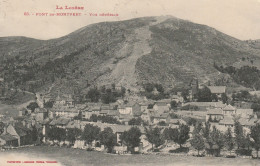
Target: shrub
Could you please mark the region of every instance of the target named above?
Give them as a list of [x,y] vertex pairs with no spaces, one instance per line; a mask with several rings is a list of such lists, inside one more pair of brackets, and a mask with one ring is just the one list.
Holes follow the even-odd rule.
[[251,156],[252,154],[252,150],[250,149],[237,149],[236,152],[237,155],[244,156]]
[[189,152],[189,148],[187,147],[180,147],[182,148],[178,148],[173,150],[169,150],[169,153],[188,153]]

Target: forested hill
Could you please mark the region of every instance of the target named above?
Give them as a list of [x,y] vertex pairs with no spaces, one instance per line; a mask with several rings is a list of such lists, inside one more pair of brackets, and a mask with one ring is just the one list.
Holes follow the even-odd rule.
[[259,61],[260,50],[256,47],[246,41],[242,41],[222,33],[208,26],[197,24],[184,20],[173,17],[164,17],[147,17],[115,22],[106,22],[90,25],[82,28],[72,33],[60,38],[49,40],[39,40],[22,37],[8,37],[0,38],[0,64],[1,76],[8,87],[13,87],[34,92],[52,87],[55,91],[60,90],[65,93],[83,93],[90,86],[111,84],[113,83],[121,85],[133,91],[137,91],[141,84],[149,82],[160,83],[165,87],[170,87],[180,84],[188,84],[193,77],[198,77],[201,82],[217,79],[220,74],[213,64],[222,65],[233,65],[241,64],[243,57],[248,60],[243,61],[243,65],[255,65],[260,64]]

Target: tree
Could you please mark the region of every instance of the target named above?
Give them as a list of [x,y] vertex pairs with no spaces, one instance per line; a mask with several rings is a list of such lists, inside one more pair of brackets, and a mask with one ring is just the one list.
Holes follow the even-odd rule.
[[2,122],[0,122],[0,136],[4,131],[5,124]]
[[31,110],[32,110],[33,113],[35,109],[40,107],[38,105],[36,102],[32,102],[26,107]]
[[245,138],[245,146],[249,152],[251,145],[252,147],[252,142],[250,136],[250,134],[247,134]]
[[47,137],[50,141],[54,141],[55,139],[54,132],[55,132],[54,128],[56,127],[51,128],[53,127],[47,126],[46,127],[46,139]]
[[153,104],[149,104],[147,108],[150,109],[152,109],[154,105]]
[[223,93],[222,92],[221,97],[223,104],[227,104],[228,100],[228,98],[226,94],[227,93]]
[[190,142],[192,147],[196,149],[198,153],[198,157],[199,156],[199,152],[205,148],[205,143],[203,137],[198,133],[194,134],[194,135]]
[[130,125],[141,125],[143,121],[141,117],[137,117],[139,118],[135,118],[129,119],[131,120],[127,123]]
[[108,104],[111,102],[115,102],[116,100],[115,96],[112,92],[111,89],[106,89],[105,93],[101,95],[103,96],[101,98],[103,103]]
[[177,102],[173,100],[174,101],[171,101],[170,105],[171,103],[171,108],[173,109],[177,108],[178,104]]
[[239,150],[241,146],[243,148],[245,144],[244,139],[245,141],[244,135],[243,128],[239,121],[237,120],[233,120],[235,121],[234,126],[235,139],[236,141],[237,147]]
[[60,142],[63,141],[65,141],[66,137],[66,130],[62,128],[55,128],[55,129],[54,133],[55,131],[54,135],[55,139]]
[[100,97],[100,93],[97,88],[92,88],[94,89],[90,89],[87,94],[87,95],[91,100],[91,102],[98,102],[98,101]]
[[110,86],[112,86],[112,90],[115,90],[115,83],[114,83]]
[[163,93],[164,93],[164,89],[162,85],[160,84],[156,84],[153,86],[155,86],[158,92]]
[[76,120],[82,120],[83,119],[83,115],[81,110],[80,110],[78,115],[73,118]]
[[212,132],[210,132],[210,136],[209,139],[210,137],[209,141],[211,145],[217,145],[218,149],[217,154],[218,157],[220,154],[221,149],[224,147],[224,136],[219,130],[218,131],[214,125],[213,128]]
[[198,102],[211,102],[212,100],[212,94],[209,88],[205,86],[204,88],[200,89],[199,90],[197,96]]
[[202,128],[202,123],[198,122],[193,126],[195,126],[193,130],[193,135],[200,134],[201,136],[200,132],[201,134]]
[[91,125],[93,124],[86,124],[84,128],[84,130],[82,134],[82,139],[84,139],[85,140],[87,144],[91,146],[91,144],[94,140],[98,140],[101,129],[97,126]]
[[152,92],[154,88],[154,85],[150,83],[148,83],[144,85],[144,88],[146,92]]
[[89,119],[91,122],[97,122],[98,118],[99,117],[95,114],[92,114]]
[[136,127],[133,127],[128,130],[129,131],[124,131],[120,137],[121,141],[122,139],[123,144],[125,144],[131,152],[132,153],[134,152],[134,148],[139,146],[141,139],[140,141],[141,133],[140,129]]
[[160,126],[168,126],[168,125],[165,121],[161,121],[157,124]]
[[182,146],[189,138],[189,133],[190,129],[189,126],[182,124],[178,126],[180,127],[179,128],[169,129],[169,136],[171,140],[178,144],[179,144],[180,148],[182,148]]
[[146,137],[149,143],[150,142],[152,145],[152,150],[154,150],[154,144],[156,149],[157,148],[161,145],[164,144],[165,140],[163,137],[163,135],[161,133],[161,129],[157,127],[153,128],[150,127],[149,129],[147,128],[145,128]]
[[116,134],[114,134],[112,129],[109,127],[105,128],[100,134],[100,140],[101,144],[102,144],[107,148],[107,152],[110,153],[112,152],[113,148],[117,143],[116,138]]
[[126,92],[126,88],[124,87],[122,87],[121,90],[121,96],[124,97]]
[[170,141],[171,139],[169,132],[170,132],[169,129],[170,128],[165,128],[163,132],[163,137],[166,142]]
[[187,123],[189,126],[195,126],[198,122],[198,120],[194,118],[188,118]]
[[62,128],[54,127],[48,128],[50,127],[46,127],[47,138],[51,140],[51,141],[55,141],[56,140],[60,142],[65,140],[66,136],[66,130]]
[[189,100],[188,99],[189,94],[189,90],[187,89],[183,89],[181,93],[182,96],[185,101]]
[[230,154],[231,156],[231,152],[234,148],[235,144],[233,140],[231,128],[229,127],[227,131],[226,131],[224,136],[225,140],[225,147],[226,147],[229,152],[230,150]]
[[217,102],[218,102],[218,96],[216,94],[212,94],[211,96],[211,100]]
[[32,126],[31,136],[30,137],[32,142],[36,142],[38,138],[39,134],[38,136],[38,131],[36,127],[37,126]]
[[260,104],[256,103],[253,103],[251,106],[251,110],[252,108],[254,112],[260,112]]
[[178,119],[180,117],[178,115],[174,113],[170,113],[169,116],[170,114],[171,119]]
[[54,103],[54,101],[49,101],[45,103],[44,104],[44,108],[52,108]]
[[67,135],[66,140],[70,142],[72,144],[74,144],[77,139],[82,135],[82,131],[81,130],[77,128],[72,128],[74,129],[68,129],[67,131]]
[[260,124],[257,124],[251,128],[251,137],[253,140],[253,147],[257,152],[257,158],[259,157],[258,153],[260,148]]

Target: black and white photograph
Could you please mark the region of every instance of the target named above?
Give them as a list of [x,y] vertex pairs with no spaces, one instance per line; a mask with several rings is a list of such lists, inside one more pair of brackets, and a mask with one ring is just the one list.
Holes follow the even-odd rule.
[[84,0],[0,0],[0,166],[239,166],[260,166],[260,0]]

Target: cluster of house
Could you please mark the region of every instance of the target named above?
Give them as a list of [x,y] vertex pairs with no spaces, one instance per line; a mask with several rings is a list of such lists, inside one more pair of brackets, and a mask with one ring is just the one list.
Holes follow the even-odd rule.
[[224,105],[223,107],[215,108],[208,108],[207,110],[206,121],[210,121],[211,122],[218,128],[225,131],[229,127],[233,129],[234,129],[234,126],[235,120],[239,121],[242,126],[246,129],[250,129],[250,127],[260,122],[256,115],[253,111],[253,109],[245,108],[238,108],[234,106],[228,105]]
[[[117,136],[117,141],[120,145],[120,135],[125,131],[129,130],[132,126],[128,124],[131,119],[135,118],[139,118],[151,125],[157,126],[158,124],[163,122],[165,124],[169,127],[177,127],[181,123],[185,124],[182,114],[177,118],[175,117],[171,117],[171,113],[185,113],[185,110],[175,110],[171,109],[171,102],[174,101],[183,107],[188,106],[186,105],[196,106],[199,110],[185,116],[191,117],[199,119],[196,114],[201,113],[204,120],[209,121],[222,131],[226,131],[227,127],[234,127],[234,118],[238,118],[242,125],[248,128],[258,122],[258,121],[252,109],[246,109],[224,104],[221,102],[196,102],[183,103],[183,99],[180,92],[176,95],[171,95],[169,99],[165,99],[157,101],[147,100],[145,99],[141,101],[131,100],[127,102],[121,99],[118,100],[114,103],[107,104],[97,103],[76,104],[70,95],[66,96],[66,97],[58,95],[54,100],[54,106],[50,109],[43,108],[43,104],[40,105],[41,108],[37,108],[33,111],[29,110],[25,108],[19,111],[19,116],[14,119],[4,120],[7,117],[2,117],[1,121],[5,122],[5,130],[0,136],[0,145],[20,146],[25,144],[23,142],[23,137],[28,136],[33,126],[37,126],[37,128],[41,130],[44,137],[46,125],[68,129],[69,128],[78,128],[83,130],[86,124],[93,124],[103,129],[109,126]],[[122,124],[112,124],[97,122],[89,122],[88,120],[93,114],[99,116],[105,116],[112,117],[118,120]],[[208,86],[212,93],[217,95],[220,99],[222,94],[226,92],[226,87]],[[143,134],[142,137],[142,147],[148,147],[149,143],[144,139],[145,135],[143,126],[138,126]],[[74,146],[81,148],[86,144],[81,140],[77,140]],[[193,94],[195,94],[198,88],[197,82],[192,86],[191,99]],[[52,96],[44,96],[46,103]],[[81,121],[74,117],[81,115]]]
[[[89,102],[85,104],[75,104],[71,98],[62,97],[58,96],[55,101],[53,108],[49,109],[44,109],[36,110],[37,117],[45,118],[47,117],[51,119],[55,117],[63,117],[72,119],[80,113],[83,119],[89,119],[94,114],[98,116],[106,116],[113,117],[119,121],[123,124],[127,125],[131,119],[140,117],[146,122],[150,124],[156,124],[162,121],[169,123],[171,118],[170,119],[171,107],[171,101],[175,100],[178,104],[184,100],[180,95],[172,95],[170,99],[164,99],[156,102],[147,100],[137,101],[130,101],[126,103],[121,99],[117,100],[117,102],[108,104],[97,103],[93,103]],[[23,115],[23,113],[20,114]]]
[[4,146],[13,147],[28,145],[32,144],[32,135],[33,127],[31,126],[35,126],[38,129],[42,128],[41,127],[41,125],[36,122],[32,117],[14,117],[16,118],[3,116],[0,119],[0,120],[3,125],[2,127],[1,125],[0,143],[0,146]]
[[[79,128],[83,130],[85,125],[89,123],[96,125],[102,129],[106,127],[111,127],[117,136],[118,143],[120,143],[119,135],[123,132],[129,130],[132,126],[127,124],[131,119],[139,117],[145,121],[150,124],[157,124],[162,121],[168,124],[173,124],[177,125],[180,121],[172,120],[170,116],[171,109],[170,108],[170,103],[173,99],[178,102],[181,97],[175,95],[171,99],[167,99],[155,102],[145,101],[139,102],[135,101],[131,101],[127,103],[123,101],[117,101],[116,103],[108,104],[95,103],[79,104],[74,104],[72,100],[68,100],[62,99],[59,95],[55,101],[53,108],[49,109],[43,108],[37,108],[33,111],[26,108],[19,110],[18,117],[13,118],[4,116],[0,119],[1,122],[4,122],[5,126],[5,130],[0,136],[0,145],[15,146],[20,146],[25,145],[21,140],[25,137],[30,137],[30,131],[32,131],[32,126],[37,126],[37,129],[41,130],[44,137],[45,133],[45,129],[46,125],[59,127],[66,128]],[[121,122],[121,125],[117,124],[110,124],[98,122],[91,122],[85,121],[90,118],[94,114],[100,116],[106,116],[113,117]],[[75,142],[75,147],[79,147],[84,145],[82,141],[79,140]],[[76,120],[74,118],[80,114],[82,115],[82,121]],[[144,136],[144,128],[141,126],[139,127]],[[143,146],[146,146],[145,140],[143,138]]]

